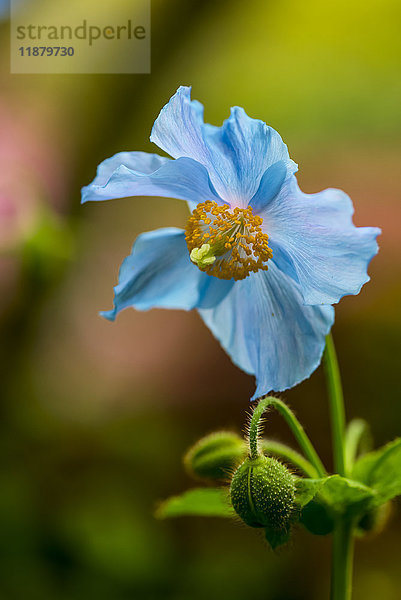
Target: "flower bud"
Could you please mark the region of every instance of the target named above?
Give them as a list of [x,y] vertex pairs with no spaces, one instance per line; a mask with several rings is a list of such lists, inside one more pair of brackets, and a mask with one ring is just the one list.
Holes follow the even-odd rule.
[[210,434],[199,440],[194,446],[189,449],[184,458],[184,463],[189,474],[195,478],[224,480],[229,479],[233,471],[236,467],[244,458],[247,452],[245,443],[236,433],[222,431]]
[[231,484],[231,501],[234,509],[241,519],[250,527],[265,528],[266,538],[273,548],[287,541],[289,537],[291,523],[296,512],[295,497],[295,479],[287,467],[274,458],[260,455],[254,458],[246,458],[234,474]]

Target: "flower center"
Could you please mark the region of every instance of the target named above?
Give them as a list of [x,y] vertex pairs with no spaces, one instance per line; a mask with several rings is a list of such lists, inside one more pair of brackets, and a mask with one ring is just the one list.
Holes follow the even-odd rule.
[[267,262],[274,255],[268,245],[268,235],[262,232],[261,227],[263,220],[260,216],[254,215],[251,207],[230,209],[227,205],[220,206],[212,201],[207,201],[198,205],[188,220],[186,231],[186,240],[191,259],[201,270],[219,278],[240,280],[246,278],[250,273],[268,269]]

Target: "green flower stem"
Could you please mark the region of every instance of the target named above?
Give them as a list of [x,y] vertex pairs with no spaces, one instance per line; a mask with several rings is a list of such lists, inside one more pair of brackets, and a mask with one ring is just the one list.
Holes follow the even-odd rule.
[[337,522],[333,538],[333,549],[331,585],[331,593],[330,600],[351,600],[352,594],[352,583],[353,551],[354,542],[353,529],[353,524],[351,520],[347,520],[343,518]]
[[370,445],[369,443],[370,431],[368,423],[362,419],[354,419],[349,424],[345,436],[345,470],[347,475],[351,475],[354,464],[359,451],[362,445],[368,449]]
[[[350,460],[353,460],[358,446],[361,433],[359,427],[352,428],[348,436],[347,452],[345,445],[346,438],[345,431],[346,424],[344,402],[340,373],[333,340],[330,334],[326,338],[326,346],[324,354],[324,363],[328,390],[332,432],[334,466],[337,473],[342,476],[346,475],[350,466]],[[340,517],[337,521],[333,536],[331,592],[331,600],[351,600],[352,592],[352,569],[354,549],[354,527],[352,521],[344,517]]]
[[252,415],[249,428],[249,445],[251,458],[255,458],[260,454],[259,443],[259,435],[260,421],[263,414],[270,406],[274,407],[284,418],[294,435],[305,456],[315,469],[319,477],[325,477],[326,471],[317,453],[305,432],[302,426],[293,413],[285,403],[276,398],[268,396],[260,400]]
[[326,347],[324,353],[324,363],[328,389],[332,431],[334,463],[335,470],[340,476],[345,476],[345,453],[344,449],[345,433],[345,413],[341,379],[335,349],[333,340],[330,333],[326,338]]
[[284,458],[300,470],[309,477],[313,479],[318,477],[318,473],[314,466],[299,453],[286,445],[272,440],[262,439],[260,442],[260,446],[263,452]]

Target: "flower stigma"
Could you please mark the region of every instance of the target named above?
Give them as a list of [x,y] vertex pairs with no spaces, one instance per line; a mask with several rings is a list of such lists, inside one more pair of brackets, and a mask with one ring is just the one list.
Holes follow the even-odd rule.
[[206,243],[199,248],[194,247],[190,253],[190,257],[191,261],[198,265],[200,267],[205,267],[213,263],[216,259],[211,250],[211,245]]
[[189,217],[186,230],[186,240],[191,260],[199,269],[219,278],[239,280],[244,279],[251,273],[260,270],[268,270],[267,261],[274,255],[268,245],[268,235],[262,232],[261,227],[263,220],[260,216],[254,215],[251,207],[231,209],[228,205],[219,206],[216,202],[206,201],[198,205]]

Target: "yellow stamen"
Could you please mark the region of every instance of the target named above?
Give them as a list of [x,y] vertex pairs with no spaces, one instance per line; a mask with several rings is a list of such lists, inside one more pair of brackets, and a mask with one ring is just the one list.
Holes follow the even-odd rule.
[[207,201],[198,205],[189,218],[186,231],[186,240],[191,259],[201,270],[219,278],[240,280],[246,278],[250,273],[268,269],[267,262],[273,255],[272,251],[268,246],[268,235],[262,232],[261,226],[264,220],[259,216],[254,215],[251,207],[231,209],[228,205],[219,206],[216,202]]

